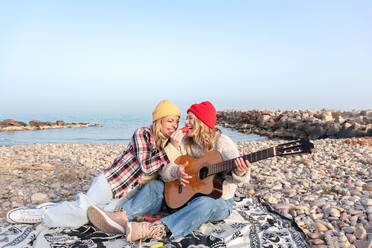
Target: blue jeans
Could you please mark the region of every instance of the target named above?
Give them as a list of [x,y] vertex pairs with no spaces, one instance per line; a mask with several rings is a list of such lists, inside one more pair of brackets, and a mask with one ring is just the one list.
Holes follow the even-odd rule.
[[[215,221],[222,220],[228,217],[231,213],[234,199],[232,198],[228,200],[216,199],[206,196],[199,196],[188,203],[185,207],[170,215],[159,220],[164,223],[172,233],[172,238],[178,238],[183,237],[192,232],[202,224],[208,221]],[[148,183],[132,198],[124,203],[121,207],[125,210],[129,220],[132,221],[137,216],[141,216],[147,214],[153,215],[159,213],[164,202],[164,182],[157,180],[153,180]]]

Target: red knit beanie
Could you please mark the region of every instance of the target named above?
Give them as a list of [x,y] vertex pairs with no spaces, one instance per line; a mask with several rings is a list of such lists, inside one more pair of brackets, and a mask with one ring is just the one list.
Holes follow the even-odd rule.
[[187,114],[190,111],[195,114],[198,118],[199,119],[210,128],[213,129],[215,128],[215,124],[217,119],[215,107],[208,101],[206,101],[199,104],[194,104],[187,110]]

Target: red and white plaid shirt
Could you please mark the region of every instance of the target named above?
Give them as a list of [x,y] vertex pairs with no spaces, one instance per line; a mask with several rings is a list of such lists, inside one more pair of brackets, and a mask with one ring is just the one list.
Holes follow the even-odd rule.
[[113,164],[104,170],[104,173],[112,189],[114,198],[118,198],[128,193],[135,186],[139,183],[145,175],[151,175],[170,162],[169,158],[164,150],[159,151],[156,147],[156,144],[149,127],[143,127],[136,130],[126,150],[121,153],[115,160]]

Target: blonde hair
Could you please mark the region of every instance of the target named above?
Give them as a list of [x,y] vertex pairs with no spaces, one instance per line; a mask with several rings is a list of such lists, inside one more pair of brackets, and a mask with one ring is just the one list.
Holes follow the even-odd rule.
[[205,124],[199,119],[195,116],[195,125],[193,133],[194,133],[193,137],[187,137],[186,140],[186,144],[190,146],[193,144],[196,144],[204,148],[204,152],[207,152],[212,150],[214,146],[214,140],[218,137],[216,136],[221,134],[221,131],[217,128],[212,129]]
[[157,149],[160,150],[162,149],[161,144],[162,146],[162,138],[160,137],[164,136],[161,131],[161,123],[163,118],[162,118],[153,122],[153,123],[150,128],[152,134],[154,138]]

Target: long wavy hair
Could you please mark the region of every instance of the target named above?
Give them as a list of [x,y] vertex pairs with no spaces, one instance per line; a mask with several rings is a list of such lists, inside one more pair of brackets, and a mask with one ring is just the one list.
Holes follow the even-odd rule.
[[161,123],[163,118],[157,120],[151,125],[150,129],[155,141],[157,149],[160,150],[164,148],[162,146],[161,148],[162,142],[162,141],[161,137],[164,136],[161,131]]
[[212,129],[206,125],[199,119],[195,116],[195,122],[194,133],[193,137],[187,137],[186,140],[186,144],[190,146],[193,144],[196,144],[204,148],[204,152],[207,152],[212,150],[214,146],[214,140],[218,137],[216,136],[221,134],[221,131],[217,128]]

